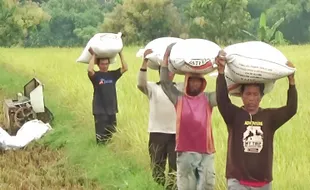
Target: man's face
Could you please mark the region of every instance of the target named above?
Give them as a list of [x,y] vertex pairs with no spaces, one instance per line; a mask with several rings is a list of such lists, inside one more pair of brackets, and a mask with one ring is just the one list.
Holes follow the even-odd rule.
[[194,95],[198,95],[201,91],[202,85],[203,85],[202,83],[202,79],[197,77],[190,77],[188,81],[188,89],[190,94]]
[[252,111],[256,111],[259,107],[262,96],[260,92],[260,88],[258,86],[254,85],[247,85],[246,87],[245,85],[244,92],[242,94],[242,99],[245,109],[250,112]]
[[104,58],[100,58],[102,59],[99,59],[98,68],[99,66],[100,71],[107,71],[109,67],[109,59]]

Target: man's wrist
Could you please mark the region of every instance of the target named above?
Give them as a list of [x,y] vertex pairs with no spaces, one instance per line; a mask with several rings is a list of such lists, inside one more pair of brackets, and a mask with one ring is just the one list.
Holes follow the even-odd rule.
[[145,72],[148,70],[145,68],[140,68],[140,71]]
[[295,85],[295,80],[289,80],[289,85]]

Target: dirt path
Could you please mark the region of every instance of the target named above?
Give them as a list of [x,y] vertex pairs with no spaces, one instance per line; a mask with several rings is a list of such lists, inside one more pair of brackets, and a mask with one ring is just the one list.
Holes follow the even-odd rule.
[[[63,190],[82,190],[86,189],[95,190],[100,189],[98,185],[94,182],[87,180],[86,179],[82,172],[75,168],[69,167],[64,156],[63,151],[53,151],[46,147],[40,146],[34,144],[27,147],[25,149],[13,151],[0,151],[0,190],[35,190],[39,189]],[[3,120],[2,111],[2,105],[3,95],[0,88],[0,127]]]

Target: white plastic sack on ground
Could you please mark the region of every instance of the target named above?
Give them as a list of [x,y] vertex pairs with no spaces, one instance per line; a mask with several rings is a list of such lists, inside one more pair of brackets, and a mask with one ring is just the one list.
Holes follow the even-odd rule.
[[99,58],[108,58],[110,59],[110,63],[114,63],[117,55],[122,49],[123,48],[123,44],[122,37],[121,39],[122,33],[120,32],[116,34],[112,33],[100,33],[96,34],[90,39],[79,58],[75,61],[77,62],[86,63],[88,64],[91,58],[91,55],[88,50],[89,50],[90,46]]
[[290,75],[295,72],[295,69],[287,66],[286,64],[288,60],[280,51],[270,45],[263,42],[257,41],[249,41],[251,42],[238,43],[224,48],[224,50],[227,54],[227,65],[225,69],[225,74],[228,87],[230,94],[235,95],[240,95],[240,84],[247,83],[265,83],[265,89],[264,93],[267,94],[273,89],[275,81],[286,76]]
[[169,61],[170,61],[169,70],[177,74],[193,73],[204,74],[204,75],[210,73],[215,70],[216,67],[214,67],[215,63],[215,59],[221,49],[216,43],[203,39],[187,39],[176,43],[172,48]]
[[33,120],[26,122],[18,131],[16,135],[17,136],[11,136],[4,130],[0,127],[0,148],[5,150],[22,148],[29,144],[32,141],[40,139],[44,134],[52,129],[50,125],[46,124],[39,120]]
[[170,44],[180,41],[184,40],[179,38],[173,37],[162,37],[153,40],[146,45],[145,48],[141,49],[137,52],[136,57],[140,57],[144,58],[143,56],[145,51],[148,49],[152,49],[153,53],[150,54],[145,57],[149,60],[147,64],[150,69],[158,70],[161,63],[162,63],[164,56],[165,52],[167,48]]

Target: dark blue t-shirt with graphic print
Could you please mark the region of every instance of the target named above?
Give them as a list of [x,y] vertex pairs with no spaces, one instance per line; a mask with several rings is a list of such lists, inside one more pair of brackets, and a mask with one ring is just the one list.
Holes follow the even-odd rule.
[[94,88],[93,99],[93,115],[102,114],[112,115],[118,113],[118,106],[117,99],[116,88],[115,84],[122,75],[120,67],[119,69],[111,71],[106,72],[102,72],[98,71],[91,77],[89,76]]

